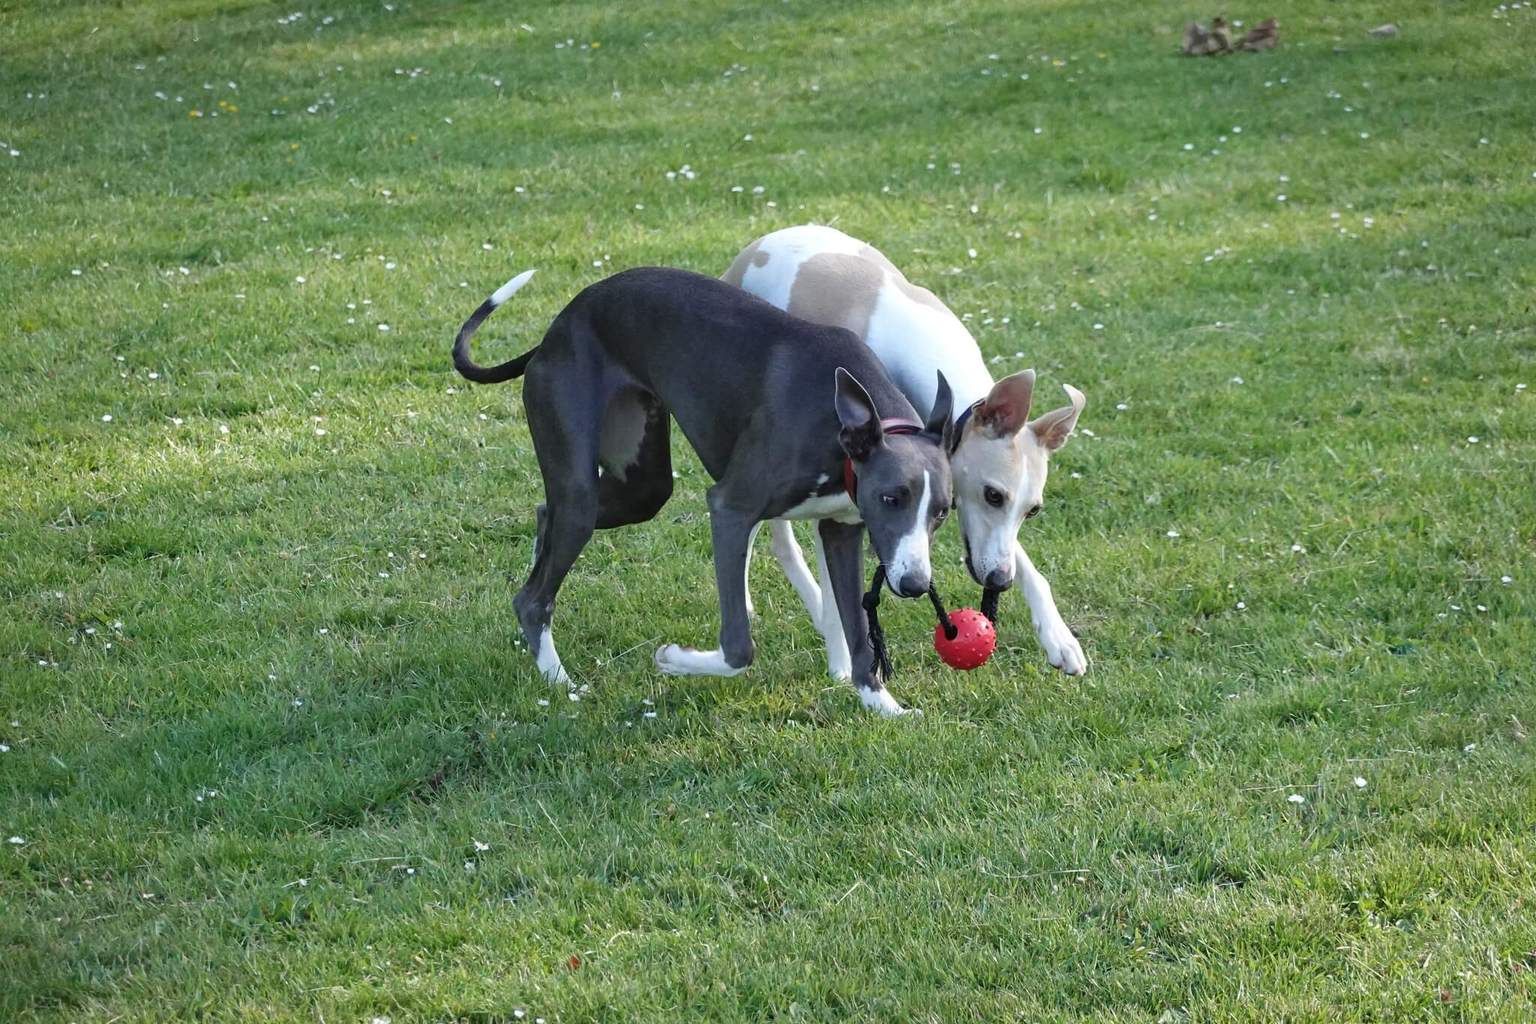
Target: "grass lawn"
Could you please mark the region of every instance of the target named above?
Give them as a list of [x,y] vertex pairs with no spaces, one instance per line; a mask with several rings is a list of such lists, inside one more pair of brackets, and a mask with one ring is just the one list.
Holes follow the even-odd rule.
[[[11,2],[0,30],[0,840],[0,1020],[39,1021],[1025,1021],[1531,1021],[1536,1003],[1536,145],[1533,5],[1303,2],[1226,9],[1236,19],[1281,18],[1279,50],[1210,60],[1176,56],[1188,5],[1064,2],[507,3]],[[970,675],[941,668],[926,602],[884,603],[900,699],[927,711],[921,720],[879,721],[825,674],[815,632],[761,542],[756,573],[758,663],[737,679],[665,679],[651,665],[658,643],[711,643],[716,624],[702,468],[679,443],[679,491],[655,523],[596,537],[566,585],[555,624],[567,667],[594,690],[577,704],[549,691],[517,640],[510,599],[526,567],[539,485],[516,386],[472,387],[451,373],[447,350],[460,320],[515,270],[542,270],[478,338],[485,363],[523,351],[581,286],[627,265],[668,264],[719,274],[749,238],[812,219],[869,239],[964,316],[999,372],[1037,366],[1042,409],[1075,383],[1089,405],[1023,538],[1092,661],[1082,680],[1049,669],[1018,594],[1005,596],[999,655]],[[935,559],[950,604],[976,603],[951,525]]]

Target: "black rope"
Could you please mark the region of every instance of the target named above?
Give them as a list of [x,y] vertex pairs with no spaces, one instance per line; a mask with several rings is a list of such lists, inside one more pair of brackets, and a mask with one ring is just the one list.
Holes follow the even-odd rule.
[[877,609],[886,576],[885,565],[882,563],[877,565],[869,590],[862,596],[862,606],[866,612],[868,623],[868,638],[874,654],[878,674],[882,680],[889,681],[893,673],[893,668],[887,649],[883,630],[879,623]]
[[[883,629],[879,622],[877,609],[886,578],[886,570],[883,563],[877,565],[868,591],[862,596],[861,603],[868,619],[868,636],[880,678],[888,682],[893,674],[893,667],[887,647]],[[954,640],[958,634],[958,629],[949,617],[935,586],[931,583],[927,593],[947,639]],[[989,587],[982,590],[981,613],[996,627],[998,600],[1002,591]]]
[[995,628],[997,624],[998,610],[998,601],[1002,591],[989,587],[983,587],[980,611]]
[[942,603],[935,586],[931,582],[928,595],[935,610],[938,621],[942,627],[947,640],[953,641],[958,633],[958,629],[951,621]]

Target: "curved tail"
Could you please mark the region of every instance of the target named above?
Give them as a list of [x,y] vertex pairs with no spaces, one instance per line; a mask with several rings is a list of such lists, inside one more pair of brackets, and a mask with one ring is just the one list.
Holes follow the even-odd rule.
[[468,380],[479,383],[499,383],[521,376],[537,348],[498,365],[487,367],[476,364],[470,354],[470,340],[476,330],[498,307],[509,299],[531,279],[535,271],[527,270],[509,280],[482,303],[460,328],[453,347],[453,360],[456,370]]

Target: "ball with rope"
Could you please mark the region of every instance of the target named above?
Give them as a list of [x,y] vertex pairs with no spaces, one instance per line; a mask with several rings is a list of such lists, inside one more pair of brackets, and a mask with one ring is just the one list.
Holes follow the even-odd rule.
[[[969,608],[946,611],[935,587],[930,585],[928,596],[934,608],[937,620],[934,636],[934,645],[942,660],[952,668],[970,670],[981,666],[989,660],[996,647],[995,621],[998,591],[990,590],[984,591],[981,611]],[[864,594],[861,602],[867,617],[868,635],[875,661],[876,672],[883,679],[890,680],[892,668],[883,630],[878,618],[878,605],[885,581],[885,570],[882,564],[876,568],[869,590]]]
[[972,670],[986,663],[996,649],[996,632],[992,623],[980,612],[971,608],[960,608],[948,613],[949,630],[942,620],[936,627],[934,634],[934,646],[941,659],[950,667],[961,670]]

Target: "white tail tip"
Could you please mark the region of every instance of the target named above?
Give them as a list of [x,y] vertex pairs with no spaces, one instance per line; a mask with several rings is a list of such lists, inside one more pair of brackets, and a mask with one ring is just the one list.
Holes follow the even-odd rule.
[[519,274],[509,280],[492,294],[489,300],[493,306],[499,306],[508,300],[530,280],[536,271],[531,269]]

